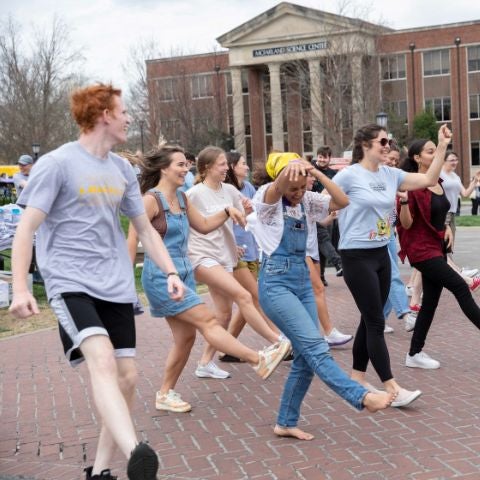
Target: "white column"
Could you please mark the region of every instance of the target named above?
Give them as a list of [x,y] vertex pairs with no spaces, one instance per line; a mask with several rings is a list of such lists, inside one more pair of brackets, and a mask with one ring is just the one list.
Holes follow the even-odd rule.
[[309,60],[308,62],[310,77],[310,92],[311,114],[312,115],[311,122],[312,134],[313,152],[320,146],[323,145],[323,113],[321,93],[321,76],[320,61],[316,59],[314,60]]
[[280,63],[268,63],[270,78],[271,102],[272,130],[272,145],[275,150],[284,151],[284,146],[283,117],[282,112],[281,86],[280,81]]
[[363,91],[362,66],[362,55],[357,55],[352,58],[351,64],[352,86],[352,125],[354,133],[364,122],[365,110]]
[[246,156],[245,134],[244,109],[242,87],[241,70],[240,68],[231,68],[232,88],[233,118],[235,149],[244,156]]

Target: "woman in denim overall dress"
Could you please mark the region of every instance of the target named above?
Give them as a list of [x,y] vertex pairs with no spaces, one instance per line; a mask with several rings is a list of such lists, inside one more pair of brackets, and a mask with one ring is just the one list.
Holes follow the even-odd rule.
[[[252,223],[253,232],[260,247],[264,253],[261,264],[259,280],[260,303],[264,311],[291,342],[295,353],[290,373],[284,387],[274,433],[280,436],[290,436],[304,440],[312,440],[314,436],[297,428],[301,404],[315,374],[319,376],[328,386],[358,410],[365,408],[373,412],[389,406],[396,395],[383,392],[372,392],[349,377],[337,364],[330,354],[328,345],[319,330],[317,309],[306,262],[307,214],[318,221],[327,216],[329,208],[337,210],[348,205],[348,197],[323,174],[306,161],[287,154],[280,158],[268,157],[267,171],[274,182],[261,187],[254,198],[256,218]],[[313,192],[306,192],[306,176],[307,172],[323,183],[331,197]]]
[[[221,326],[196,293],[192,266],[187,254],[189,227],[191,226],[201,233],[206,233],[217,228],[230,217],[237,222],[244,222],[243,214],[232,206],[208,217],[201,215],[194,205],[188,203],[184,194],[177,189],[182,186],[188,169],[183,150],[177,146],[163,146],[156,152],[145,157],[140,185],[144,198],[145,210],[152,225],[162,237],[177,270],[166,275],[145,255],[142,281],[150,306],[150,312],[153,317],[165,317],[172,331],[174,343],[167,357],[162,385],[156,396],[156,409],[177,412],[186,412],[191,410],[191,405],[180,397],[174,388],[186,364],[195,340],[196,330],[200,332],[211,345],[248,362],[262,379],[266,379],[279,364],[287,352],[285,348],[269,348],[256,352],[245,346],[231,335]],[[185,293],[182,301],[171,301],[167,289],[167,279],[168,275],[178,275],[185,284]],[[131,259],[135,256],[137,241],[135,231],[131,227],[128,240]]]

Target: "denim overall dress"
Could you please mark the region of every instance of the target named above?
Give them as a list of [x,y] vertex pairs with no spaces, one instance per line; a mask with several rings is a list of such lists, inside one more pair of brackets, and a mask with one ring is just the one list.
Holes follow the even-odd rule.
[[265,313],[287,337],[291,342],[295,353],[290,372],[284,387],[277,420],[278,425],[286,427],[295,427],[298,422],[301,404],[315,373],[333,390],[358,410],[363,408],[362,402],[367,390],[348,376],[337,364],[330,354],[328,345],[319,331],[318,317],[314,295],[310,280],[309,270],[305,260],[306,251],[307,227],[304,207],[301,203],[302,217],[298,219],[288,216],[286,212],[286,204],[283,199],[283,211],[284,227],[281,241],[277,248],[270,256],[263,255],[259,278],[259,296],[260,304]]
[[186,287],[183,301],[176,301],[171,299],[167,290],[167,276],[153,261],[146,253],[142,275],[142,284],[150,305],[151,316],[157,317],[174,316],[191,308],[196,305],[203,303],[196,291],[194,276],[191,264],[187,254],[189,229],[189,225],[184,198],[180,191],[176,192],[181,210],[178,214],[171,213],[168,203],[162,193],[157,190],[151,190],[155,195],[160,207],[165,211],[167,230],[163,240],[179,275]]

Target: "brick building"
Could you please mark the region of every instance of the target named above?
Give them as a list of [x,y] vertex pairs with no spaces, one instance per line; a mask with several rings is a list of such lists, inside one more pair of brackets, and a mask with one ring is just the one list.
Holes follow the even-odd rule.
[[414,116],[425,109],[431,109],[439,122],[448,122],[454,133],[453,148],[460,154],[461,162],[458,170],[465,181],[480,164],[480,20],[445,25],[399,30],[284,2],[219,37],[217,42],[227,50],[206,54],[147,60],[147,75],[153,130],[187,147],[194,148],[213,142],[242,151],[252,163],[263,162],[269,149],[294,151],[305,154],[313,153],[319,145],[329,143],[337,155],[350,146],[354,130],[361,125],[375,120],[376,113],[383,110],[389,114],[389,125],[410,129]]

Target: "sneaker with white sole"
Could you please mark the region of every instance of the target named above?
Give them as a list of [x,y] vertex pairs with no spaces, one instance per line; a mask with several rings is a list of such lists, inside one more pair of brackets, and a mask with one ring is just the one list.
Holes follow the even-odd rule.
[[340,346],[345,344],[349,342],[353,339],[353,335],[350,335],[344,334],[335,328],[333,328],[328,336],[326,334],[324,338],[330,347]]
[[405,315],[405,329],[408,333],[409,332],[413,331],[415,327],[417,317],[416,313],[411,312]]
[[463,267],[461,270],[461,274],[468,277],[473,277],[479,273],[479,269],[475,268]]
[[394,331],[393,327],[390,326],[386,324],[384,329],[384,333],[393,333]]
[[291,344],[289,340],[285,339],[258,352],[259,358],[259,363],[253,367],[256,373],[264,380],[268,378],[291,350]]
[[221,379],[225,379],[230,377],[230,373],[220,368],[212,361],[211,361],[205,365],[198,364],[197,368],[195,371],[195,375],[200,378],[208,378]]
[[156,394],[156,402],[155,406],[157,410],[161,410],[174,412],[179,413],[183,413],[191,411],[192,407],[188,402],[184,401],[178,393],[171,389],[167,394],[161,394],[160,390]]
[[391,407],[399,408],[408,406],[421,396],[422,392],[420,390],[410,391],[403,388],[400,388],[397,393],[397,395],[394,400],[391,404]]
[[436,369],[440,368],[440,362],[432,358],[427,354],[422,351],[412,356],[407,353],[406,357],[405,366],[413,368],[432,369]]

